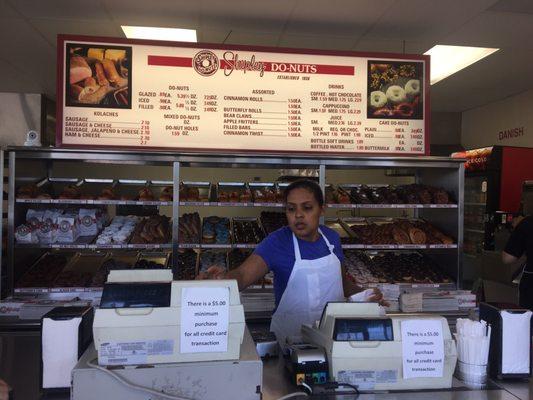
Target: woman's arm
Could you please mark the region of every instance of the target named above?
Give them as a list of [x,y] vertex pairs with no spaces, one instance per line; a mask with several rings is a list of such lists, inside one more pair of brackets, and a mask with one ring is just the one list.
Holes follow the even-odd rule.
[[502,260],[504,264],[511,264],[517,261],[518,259],[518,257],[516,257],[504,251],[502,251]]
[[212,266],[204,273],[200,273],[197,279],[234,279],[237,281],[240,292],[263,277],[268,272],[268,268],[264,260],[259,256],[255,254],[251,254],[239,267],[226,273],[223,268],[218,266]]

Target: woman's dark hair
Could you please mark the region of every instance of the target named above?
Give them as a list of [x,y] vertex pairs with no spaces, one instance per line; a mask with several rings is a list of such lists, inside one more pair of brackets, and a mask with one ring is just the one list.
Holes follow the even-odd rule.
[[321,208],[324,204],[324,198],[323,193],[318,183],[308,179],[301,179],[293,182],[285,188],[284,195],[284,200],[286,204],[287,199],[290,192],[296,189],[304,189],[312,193],[314,197],[318,203]]

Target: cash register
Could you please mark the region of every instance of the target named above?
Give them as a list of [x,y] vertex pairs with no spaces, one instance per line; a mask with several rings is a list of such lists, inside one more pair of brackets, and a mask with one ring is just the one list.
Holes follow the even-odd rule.
[[[100,365],[127,365],[169,363],[223,360],[238,360],[245,327],[244,311],[240,301],[237,284],[235,280],[173,281],[171,270],[111,270],[103,291],[100,306],[95,313],[93,328],[94,341]],[[219,351],[184,351],[181,343],[182,305],[183,292],[192,288],[217,288],[227,291],[228,302],[227,331],[222,332],[227,338],[227,348]],[[199,307],[198,312],[206,315],[206,322],[201,322],[209,325],[209,310]]]
[[[330,381],[357,386],[361,390],[404,390],[450,388],[457,358],[456,347],[446,319],[440,316],[415,314],[385,315],[377,303],[337,303],[333,302],[326,305],[320,320],[314,325],[302,325],[302,337],[305,342],[323,349],[328,362]],[[404,377],[403,368],[402,321],[423,320],[441,321],[442,329],[444,360],[441,377],[425,377],[410,379]]]

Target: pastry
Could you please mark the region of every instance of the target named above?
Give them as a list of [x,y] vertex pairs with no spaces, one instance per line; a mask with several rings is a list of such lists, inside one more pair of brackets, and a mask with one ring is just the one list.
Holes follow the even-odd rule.
[[114,200],[116,197],[113,189],[109,187],[110,188],[104,188],[98,198],[98,200]]
[[144,188],[140,190],[138,196],[139,201],[154,201],[154,196],[152,191],[148,188]]
[[39,191],[38,187],[33,184],[29,184],[31,185],[25,185],[18,188],[17,193],[17,198],[24,199],[34,198],[38,195]]
[[164,188],[163,189],[160,194],[159,200],[161,201],[165,201],[169,202],[173,200],[173,187],[169,186],[168,186]]
[[79,198],[80,194],[80,191],[78,187],[73,185],[69,185],[63,189],[63,192],[59,195],[59,199],[75,199]]

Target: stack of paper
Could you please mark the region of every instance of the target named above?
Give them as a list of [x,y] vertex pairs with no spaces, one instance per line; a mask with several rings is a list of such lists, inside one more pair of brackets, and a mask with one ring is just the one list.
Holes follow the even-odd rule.
[[241,293],[241,301],[243,305],[245,312],[272,312],[275,306],[275,302],[274,293],[271,291],[263,291],[257,292],[249,291],[245,291]]

